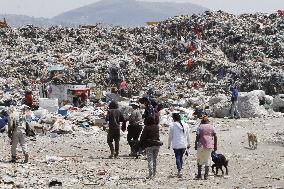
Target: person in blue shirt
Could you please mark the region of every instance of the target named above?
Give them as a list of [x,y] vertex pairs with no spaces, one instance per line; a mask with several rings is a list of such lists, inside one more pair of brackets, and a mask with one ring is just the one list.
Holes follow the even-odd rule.
[[233,86],[230,88],[231,92],[231,103],[230,116],[231,120],[233,118],[239,119],[240,117],[240,113],[239,113],[237,105],[238,101],[238,91],[236,86]]

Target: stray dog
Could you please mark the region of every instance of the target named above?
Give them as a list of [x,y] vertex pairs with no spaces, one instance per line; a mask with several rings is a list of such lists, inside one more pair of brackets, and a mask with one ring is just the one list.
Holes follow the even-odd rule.
[[251,133],[247,133],[248,137],[249,148],[250,147],[252,149],[257,149],[257,145],[258,143],[256,134]]
[[[218,170],[221,169],[222,173],[223,176],[224,174],[224,172],[222,168],[223,165],[226,169],[226,175],[228,175],[228,161],[225,157],[225,156],[221,154],[217,154],[214,150],[211,154],[212,161],[215,163],[210,167],[212,168],[212,172],[216,175],[218,175]],[[214,167],[216,167],[216,172],[214,171]]]

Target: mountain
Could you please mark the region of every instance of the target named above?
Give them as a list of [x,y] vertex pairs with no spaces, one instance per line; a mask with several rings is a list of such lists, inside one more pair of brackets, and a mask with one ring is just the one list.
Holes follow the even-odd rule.
[[25,25],[30,24],[40,27],[48,27],[56,25],[69,26],[73,27],[77,27],[82,24],[91,24],[102,23],[106,25],[125,26],[143,26],[146,22],[157,21],[161,21],[174,16],[201,13],[209,9],[200,6],[189,3],[156,2],[147,2],[132,0],[103,0],[98,2],[85,6],[63,13],[55,17],[50,19],[46,18],[39,18],[22,15],[6,14],[0,14],[0,21],[4,18],[6,18],[8,24],[12,27],[20,27]]
[[147,2],[132,0],[104,0],[82,7],[63,13],[51,19],[56,22],[69,22],[77,25],[84,24],[91,24],[100,23],[119,26],[138,26],[145,25],[146,22],[151,21],[161,21],[173,16],[198,13],[204,12],[209,9],[200,6],[189,3],[183,3],[161,2]]

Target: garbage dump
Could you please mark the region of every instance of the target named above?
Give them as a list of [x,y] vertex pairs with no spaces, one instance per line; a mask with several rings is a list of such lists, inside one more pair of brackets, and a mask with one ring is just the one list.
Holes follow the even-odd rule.
[[[21,28],[0,28],[0,132],[5,132],[7,121],[7,113],[13,108],[25,104],[30,107],[27,113],[29,126],[41,137],[29,139],[37,141],[31,147],[31,154],[32,163],[26,167],[22,165],[12,169],[10,165],[1,165],[0,186],[41,188],[60,186],[83,188],[87,185],[103,187],[119,185],[125,188],[136,186],[149,187],[148,183],[137,177],[140,164],[129,159],[114,162],[101,156],[107,156],[106,134],[108,130],[105,119],[108,111],[108,103],[112,100],[118,101],[119,109],[127,121],[132,111],[131,102],[138,103],[140,98],[147,97],[163,107],[159,114],[161,135],[164,139],[172,119],[172,112],[180,112],[181,120],[189,125],[191,132],[195,131],[203,114],[217,118],[229,118],[232,114],[233,105],[240,112],[241,121],[217,120],[216,127],[221,136],[221,149],[230,148],[230,167],[237,167],[233,176],[235,187],[251,176],[251,171],[255,171],[257,176],[272,174],[268,172],[258,172],[259,167],[263,167],[269,171],[282,171],[271,167],[270,163],[281,164],[279,154],[272,146],[250,154],[243,145],[243,136],[238,129],[244,127],[248,130],[258,131],[263,130],[261,137],[270,140],[272,131],[273,141],[283,144],[283,131],[278,133],[275,128],[282,123],[279,118],[274,125],[269,122],[270,117],[280,118],[284,109],[283,68],[283,14],[245,14],[237,16],[220,11],[198,15],[174,17],[152,26],[130,28],[97,26],[90,28],[64,28],[60,27],[40,28],[29,25]],[[269,159],[261,165],[248,170],[255,162],[256,158],[263,158],[266,154],[252,155],[262,152],[277,157],[273,161]],[[161,148],[163,161],[158,163],[171,162],[171,157],[165,147]],[[162,175],[161,183],[172,182],[167,171],[157,173]],[[216,180],[203,186],[210,188],[214,184],[225,188],[226,182]],[[230,89],[238,89],[238,100],[233,104]],[[126,94],[120,87],[120,81],[127,81],[128,85]],[[283,182],[283,177],[270,177],[264,177],[278,183]],[[121,141],[127,143],[126,134],[122,132]],[[263,188],[263,177],[256,187]],[[188,167],[194,167],[193,161],[188,161]],[[173,169],[167,164],[164,170]],[[11,143],[7,138],[3,137],[6,143]],[[145,105],[139,104],[142,112]],[[191,137],[195,138],[195,133],[191,133]],[[34,176],[30,179],[26,179],[29,175]],[[189,154],[191,160],[196,158]],[[240,159],[246,164],[242,165]],[[20,179],[23,174],[25,179]],[[251,179],[246,182],[251,184]],[[127,151],[123,148],[123,154]],[[195,185],[195,181],[189,183]]]
[[[166,85],[175,78],[180,78],[182,82],[177,83],[177,89],[189,88],[194,81],[199,81],[201,86],[210,91],[219,91],[225,90],[225,81],[232,79],[238,82],[240,91],[263,90],[269,95],[283,93],[283,72],[280,68],[283,61],[282,45],[283,35],[283,15],[277,13],[268,15],[263,13],[251,14],[245,14],[238,16],[219,11],[217,12],[206,12],[200,15],[174,17],[153,26],[131,28],[113,27],[98,27],[90,29],[53,27],[49,28],[40,28],[29,25],[21,28],[11,29],[13,28],[1,29],[0,33],[1,41],[0,60],[2,67],[0,75],[8,81],[11,80],[10,85],[27,85],[53,80],[57,82],[83,82],[91,81],[96,82],[97,86],[106,87],[110,81],[111,68],[114,64],[119,70],[118,78],[124,77],[129,83],[133,94],[137,94],[144,87],[151,83],[157,89],[166,90]],[[65,67],[66,74],[49,75],[48,67],[58,63]]]

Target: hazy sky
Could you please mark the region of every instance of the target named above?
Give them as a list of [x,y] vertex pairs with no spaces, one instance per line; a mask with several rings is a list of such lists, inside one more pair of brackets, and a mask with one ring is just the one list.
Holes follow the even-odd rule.
[[[0,13],[5,14],[21,14],[30,16],[41,17],[49,17],[49,18],[66,11],[98,1],[99,0],[0,0]],[[147,1],[153,1],[188,2],[198,4],[213,10],[224,10],[233,13],[240,14],[238,13],[257,12],[265,12],[269,13],[274,12],[279,9],[284,9],[284,0],[144,0]]]

